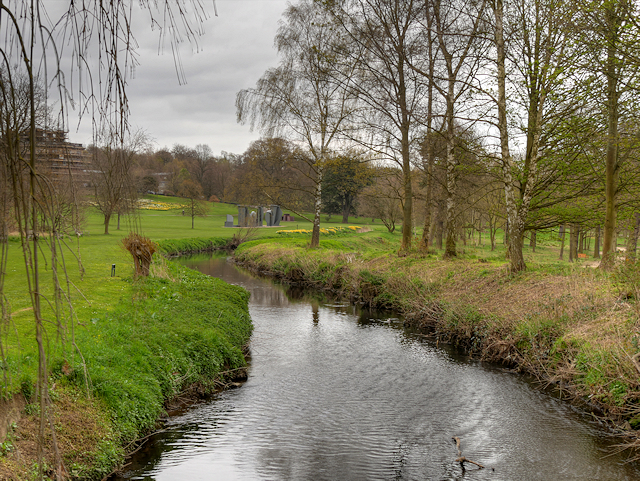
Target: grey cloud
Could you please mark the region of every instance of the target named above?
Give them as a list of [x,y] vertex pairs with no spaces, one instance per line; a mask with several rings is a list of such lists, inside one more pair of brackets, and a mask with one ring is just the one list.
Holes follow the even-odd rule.
[[[160,146],[169,146],[178,143],[194,146],[199,143],[208,143],[216,154],[222,150],[239,153],[245,150],[251,141],[257,139],[259,134],[249,131],[249,127],[236,125],[235,96],[238,90],[253,86],[267,68],[277,65],[277,55],[272,43],[278,26],[278,21],[287,4],[286,0],[217,0],[219,17],[209,18],[205,24],[205,35],[198,38],[199,52],[195,53],[188,43],[181,44],[181,60],[188,84],[179,86],[171,50],[166,42],[162,54],[158,56],[158,33],[151,31],[146,18],[136,17],[135,34],[139,45],[138,56],[140,64],[136,69],[134,78],[130,80],[128,93],[131,111],[131,123],[148,131]],[[91,138],[88,122],[76,133],[71,134],[71,140],[87,143]]]

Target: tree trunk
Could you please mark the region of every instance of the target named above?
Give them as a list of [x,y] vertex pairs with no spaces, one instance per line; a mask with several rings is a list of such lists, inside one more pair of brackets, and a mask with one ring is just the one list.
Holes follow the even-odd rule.
[[419,248],[424,252],[428,252],[431,227],[431,204],[433,180],[432,181],[434,152],[433,145],[433,140],[430,136],[432,132],[433,104],[433,82],[434,68],[433,41],[431,36],[432,18],[428,8],[426,12],[427,20],[428,37],[427,42],[429,61],[429,69],[427,105],[427,122],[426,126],[427,130],[427,170],[426,168],[427,179],[425,201],[425,219],[423,229],[423,233]]
[[401,251],[411,250],[412,241],[413,219],[413,212],[412,175],[410,153],[410,141],[409,134],[410,124],[409,109],[407,105],[407,88],[405,84],[404,68],[405,66],[405,57],[403,57],[398,67],[398,75],[399,81],[398,85],[399,107],[401,111],[401,123],[400,127],[401,135],[401,146],[402,162],[404,199],[403,212],[402,239]]
[[[526,75],[529,86],[529,101],[527,113],[527,141],[524,162],[521,168],[522,178],[517,181],[513,180],[516,168],[510,155],[507,115],[506,86],[506,57],[504,37],[504,9],[502,0],[496,0],[494,5],[496,58],[498,93],[498,126],[500,137],[503,182],[505,186],[505,201],[507,216],[507,233],[509,238],[507,249],[511,272],[515,272],[526,269],[522,250],[524,229],[532,200],[540,155],[540,133],[546,96],[545,87],[537,68],[532,68]],[[536,43],[533,50],[540,46]],[[541,39],[537,37],[535,43]],[[514,249],[521,249],[517,253]]]
[[121,215],[119,211],[117,214],[117,230],[120,230],[120,219]]
[[508,243],[509,247],[509,252],[510,268],[511,272],[519,272],[526,269],[523,253],[524,237],[524,223],[519,219],[510,226]]
[[438,219],[436,231],[436,245],[439,250],[443,249],[443,239],[444,227],[444,223],[442,219]]
[[497,226],[497,220],[492,221],[490,216],[488,227],[489,225],[489,230],[491,246],[491,250],[492,252],[495,250]]
[[570,226],[569,254],[569,261],[574,263],[577,259],[578,237],[579,232],[579,228],[577,224],[572,223]]
[[564,251],[565,243],[566,230],[563,224],[560,227],[560,234],[561,244],[559,258],[561,260],[563,259],[563,255]]
[[612,2],[613,4],[606,7],[605,14],[608,30],[607,58],[605,72],[607,79],[607,102],[608,124],[607,147],[605,169],[605,217],[603,239],[603,251],[602,258],[599,268],[606,270],[610,269],[614,266],[613,241],[615,235],[617,211],[616,198],[618,183],[618,100],[618,78],[617,65],[619,61],[617,54],[616,33],[619,21],[616,17],[615,6],[616,2]]
[[109,234],[109,226],[111,215],[111,213],[104,215],[104,234]]
[[446,150],[446,191],[447,195],[446,202],[446,243],[445,247],[444,258],[451,258],[457,255],[456,250],[455,231],[456,227],[455,216],[455,209],[456,207],[455,198],[457,186],[456,175],[455,139],[453,103],[455,79],[450,76],[447,100],[447,127]]
[[537,232],[536,230],[532,230],[531,232],[530,243],[530,247],[532,248],[532,252],[535,253],[537,240]]
[[629,239],[627,244],[626,259],[628,261],[635,261],[636,257],[638,238],[640,234],[640,212],[636,212],[634,215],[635,219],[635,225],[633,230],[630,234]]
[[320,215],[322,203],[321,198],[323,173],[324,165],[317,165],[318,178],[316,180],[316,190],[315,195],[314,214],[314,218],[312,234],[310,245],[310,248],[316,248],[319,246],[320,224]]
[[350,194],[345,194],[344,203],[343,201],[342,218],[342,223],[346,224],[350,221],[348,219],[351,208],[351,198]]
[[577,252],[580,253],[584,253],[585,247],[585,230],[578,226],[579,234],[578,248]]

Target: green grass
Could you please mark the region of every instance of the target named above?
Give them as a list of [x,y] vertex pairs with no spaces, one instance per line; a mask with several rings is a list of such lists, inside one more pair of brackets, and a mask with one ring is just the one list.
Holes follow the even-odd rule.
[[[238,233],[240,229],[223,227],[227,214],[233,214],[237,221],[237,207],[232,204],[210,203],[208,216],[195,218],[195,228],[191,229],[191,217],[181,214],[185,199],[150,195],[145,198],[177,206],[169,211],[138,210],[135,216],[121,218],[121,228],[117,230],[117,219],[112,217],[109,236],[104,234],[103,218],[95,208],[87,208],[82,237],[65,237],[60,246],[64,256],[64,264],[70,283],[63,285],[73,308],[71,312],[66,301],[62,303],[62,326],[56,326],[54,312],[45,306],[47,351],[53,359],[73,356],[72,341],[75,337],[79,345],[101,328],[96,319],[110,319],[119,304],[130,302],[137,292],[132,280],[133,266],[131,256],[121,246],[121,240],[134,228],[144,235],[157,242],[168,240],[165,244],[180,245],[194,242],[187,239],[227,239]],[[18,238],[11,238],[4,291],[12,314],[10,323],[4,330],[2,338],[4,351],[7,355],[7,381],[3,386],[2,393],[5,397],[19,390],[22,378],[34,379],[37,366],[37,351],[34,322],[28,290],[27,278]],[[40,254],[41,291],[49,303],[53,297],[50,261]],[[277,238],[276,230],[291,228],[309,229],[313,226],[307,221],[284,223],[281,227],[256,229],[254,235],[258,239]],[[322,245],[345,250],[354,249],[359,239],[346,237],[338,239],[322,238]],[[278,243],[305,246],[308,242],[307,236],[302,238],[278,239]],[[398,236],[386,234],[382,226],[377,226],[376,231],[366,234],[392,238]],[[351,219],[349,225],[361,225],[370,219]],[[323,223],[323,227],[344,227],[340,222]],[[111,277],[111,267],[116,264],[115,276]],[[44,244],[42,252],[47,253],[48,249]]]
[[[61,244],[69,284],[63,283],[62,315],[59,326],[51,306],[53,299],[51,263],[42,254],[48,252],[45,239],[39,256],[41,291],[44,297],[45,342],[52,392],[85,392],[86,385],[98,407],[108,414],[114,434],[97,446],[79,446],[79,454],[67,460],[75,473],[102,478],[122,456],[122,446],[153,428],[164,409],[164,402],[188,386],[197,385],[200,393],[211,389],[218,373],[244,365],[241,348],[248,340],[252,328],[247,308],[248,294],[242,289],[164,261],[156,255],[153,278],[134,281],[132,256],[121,247],[121,240],[129,231],[124,220],[119,231],[114,220],[110,236],[102,234],[102,217],[90,209],[82,236],[62,239]],[[4,399],[22,393],[29,403],[35,391],[38,353],[35,337],[35,323],[28,291],[27,278],[19,242],[13,238],[10,243],[4,291],[12,317],[2,330],[2,351],[5,359],[0,393]],[[185,228],[190,219],[172,211],[158,212],[142,211],[138,219],[139,231],[158,240],[212,234],[231,236],[237,229],[222,228],[228,206],[215,206],[220,216],[203,218],[199,229]],[[6,460],[0,456],[0,475]],[[111,266],[116,264],[116,275],[111,277]],[[91,457],[84,452],[92,449],[98,450]],[[74,308],[71,312],[66,301],[67,295]],[[26,413],[35,413],[37,409],[28,407]],[[58,432],[59,439],[65,439],[66,433]],[[85,364],[89,377],[85,377]]]
[[[112,309],[90,320],[92,328],[78,332],[78,343],[86,360],[94,393],[104,400],[114,417],[124,440],[134,439],[139,433],[151,428],[163,410],[163,401],[178,394],[185,387],[196,383],[211,388],[218,372],[239,367],[245,363],[240,349],[248,340],[252,328],[247,309],[248,294],[242,289],[170,263],[168,269],[172,279],[148,278],[134,285],[135,301],[122,300]],[[80,387],[84,386],[84,376],[81,364],[76,356],[72,380]]]
[[[192,383],[208,388],[217,372],[243,363],[240,349],[250,333],[245,291],[164,262],[156,263],[154,278],[133,282],[133,259],[121,246],[121,241],[133,228],[172,251],[209,242],[222,243],[241,230],[223,227],[228,213],[237,218],[236,205],[211,203],[208,217],[196,217],[194,230],[189,215],[182,215],[183,199],[158,196],[145,197],[176,206],[168,210],[139,210],[132,219],[122,217],[120,231],[113,217],[109,235],[104,235],[103,217],[93,208],[88,209],[82,237],[64,238],[63,253],[70,284],[64,286],[73,308],[73,315],[63,302],[63,323],[57,327],[52,311],[45,306],[46,345],[53,383],[82,391],[86,381],[102,407],[108,412],[120,444],[152,428],[163,407],[163,401]],[[240,246],[238,252],[241,257],[260,245],[265,255],[280,249],[290,249],[292,254],[276,260],[276,267],[288,272],[306,262],[313,283],[345,292],[350,286],[345,269],[355,261],[367,264],[354,279],[367,289],[363,296],[384,305],[404,306],[420,298],[429,303],[449,281],[460,275],[460,266],[474,264],[480,267],[469,276],[508,283],[495,273],[507,262],[500,232],[496,251],[491,251],[488,236],[484,236],[482,245],[458,243],[459,257],[446,265],[449,273],[433,279],[405,275],[418,261],[439,264],[442,252],[432,249],[428,256],[413,249],[407,258],[397,258],[401,237],[400,230],[390,234],[377,220],[350,217],[348,225],[369,225],[371,232],[321,236],[320,247],[312,256],[307,249],[311,234],[277,235],[278,230],[311,230],[311,222],[300,220],[272,228],[255,229],[255,239]],[[12,315],[10,323],[2,328],[2,345],[6,358],[2,395],[6,398],[16,393],[33,394],[38,359],[33,316],[20,244],[13,238],[9,243],[9,255],[4,290]],[[535,254],[527,244],[524,250],[530,276],[571,276],[581,272],[582,261],[574,264],[558,259],[559,242],[554,232],[540,232]],[[558,334],[554,325],[532,318],[515,331],[519,338],[554,343]],[[41,257],[42,294],[52,301],[51,266]],[[114,443],[106,443],[95,459],[105,469],[114,463]],[[472,309],[450,317],[451,323],[476,325],[478,313]],[[619,404],[628,391],[626,383],[609,385],[608,397]],[[586,367],[582,382],[590,386],[597,381],[597,371]],[[329,222],[322,216],[322,228],[345,227],[341,222]],[[90,377],[86,380],[79,351],[85,359]],[[584,358],[590,367],[599,362],[599,356]],[[388,263],[389,271],[380,271],[380,263]],[[116,264],[116,275],[111,277],[111,265]],[[415,246],[421,233],[417,229]]]

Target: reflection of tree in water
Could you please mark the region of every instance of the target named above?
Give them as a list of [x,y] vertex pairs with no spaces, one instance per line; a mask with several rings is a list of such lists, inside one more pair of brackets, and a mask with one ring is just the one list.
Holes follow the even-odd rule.
[[404,319],[396,312],[391,310],[360,307],[358,307],[357,312],[353,312],[358,316],[358,324],[364,326],[374,324],[381,324],[389,325],[392,327],[404,328]]
[[293,301],[311,301],[322,302],[322,303],[326,301],[326,295],[323,293],[310,291],[309,289],[299,285],[286,285],[286,293],[288,298]]
[[180,442],[188,432],[198,432],[201,426],[196,423],[181,424],[175,429],[169,429],[166,431],[162,431],[149,437],[141,448],[132,457],[127,459],[126,469],[122,470],[121,475],[117,475],[110,478],[112,481],[116,481],[130,479],[140,472],[143,471],[149,472],[155,468],[169,452],[176,450],[182,455],[184,454],[182,445]]
[[259,287],[251,288],[248,286],[244,286],[251,292],[250,304],[264,306],[276,306],[280,307],[289,305],[290,302],[285,293],[278,289],[264,289]]

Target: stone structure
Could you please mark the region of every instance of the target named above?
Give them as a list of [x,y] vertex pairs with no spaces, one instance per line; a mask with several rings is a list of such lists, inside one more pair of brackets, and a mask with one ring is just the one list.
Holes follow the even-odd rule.
[[[279,226],[282,218],[282,211],[279,205],[272,205],[266,208],[262,206],[258,206],[238,205],[238,227],[261,227],[266,222],[266,226]],[[227,216],[228,217],[224,227],[226,227],[231,218],[231,224],[233,221],[232,216]]]
[[226,217],[226,221],[224,227],[234,227],[233,218],[233,216],[229,214],[227,214]]
[[282,218],[282,211],[279,205],[271,205],[269,209],[270,213],[270,221],[267,222],[267,226],[279,226]]
[[238,209],[238,227],[247,227],[248,219],[248,207],[246,206],[240,206],[239,204]]

